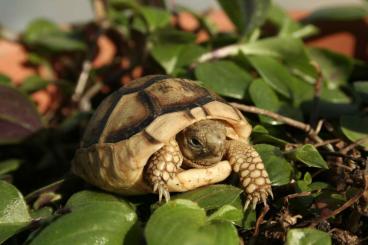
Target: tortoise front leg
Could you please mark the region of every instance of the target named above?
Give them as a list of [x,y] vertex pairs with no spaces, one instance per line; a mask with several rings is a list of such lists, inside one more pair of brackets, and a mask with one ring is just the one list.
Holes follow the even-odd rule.
[[233,171],[239,173],[240,179],[241,184],[245,192],[247,200],[245,204],[244,209],[248,207],[251,202],[254,210],[257,203],[262,200],[265,205],[268,195],[272,195],[271,183],[262,161],[259,155],[252,146],[241,141],[235,140],[229,140],[228,143],[227,153],[227,157],[232,167]]
[[148,162],[146,171],[145,172],[145,176],[146,180],[154,190],[152,191],[159,194],[159,203],[164,195],[165,200],[169,202],[170,196],[168,188],[167,183],[169,179],[174,177],[180,168],[183,158],[178,145],[175,139],[171,139],[168,144],[164,146],[158,151],[151,156]]

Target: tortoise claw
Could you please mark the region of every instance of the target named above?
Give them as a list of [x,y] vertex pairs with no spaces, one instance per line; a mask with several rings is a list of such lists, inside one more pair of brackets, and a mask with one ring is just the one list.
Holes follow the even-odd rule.
[[254,197],[252,200],[252,209],[255,210],[256,206],[259,201],[259,197],[257,196],[258,197]]
[[265,207],[266,205],[267,207],[267,193],[262,192],[261,195],[261,199]]
[[247,199],[244,205],[244,206],[243,210],[246,211],[250,203],[250,199]]
[[162,185],[158,185],[160,184],[155,184],[154,191],[155,192],[156,192],[155,189],[156,186],[157,185],[158,187],[156,189],[158,189],[159,201],[160,204],[162,201],[163,196],[165,200],[165,202],[168,202],[170,199],[170,194],[166,187]]
[[270,187],[266,189],[267,193],[271,196],[272,199],[274,199],[273,193],[271,187]]

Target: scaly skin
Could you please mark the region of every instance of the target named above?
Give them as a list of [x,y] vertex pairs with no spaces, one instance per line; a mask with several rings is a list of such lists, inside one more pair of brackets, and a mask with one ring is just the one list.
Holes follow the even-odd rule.
[[[204,120],[190,126],[180,134],[178,138],[179,142],[173,139],[153,155],[149,160],[145,174],[145,178],[152,187],[154,192],[159,193],[159,199],[161,202],[163,195],[166,201],[170,200],[170,195],[167,187],[167,183],[170,178],[174,178],[179,171],[182,163],[188,167],[197,168],[206,168],[212,166],[221,160],[228,160],[234,172],[239,174],[241,184],[247,199],[245,203],[244,209],[248,208],[250,203],[254,210],[257,203],[261,201],[266,205],[267,196],[272,194],[271,183],[262,161],[259,155],[252,146],[242,141],[236,140],[227,140],[225,126],[217,121],[208,120]],[[196,144],[191,146],[188,142],[194,138],[197,140]]]
[[170,195],[167,186],[167,181],[175,175],[179,170],[183,160],[183,157],[181,153],[178,145],[175,139],[171,139],[167,145],[163,146],[160,150],[153,154],[149,160],[148,166],[146,170],[145,177],[149,184],[153,187],[153,192],[159,193],[159,201],[161,202],[163,195],[166,201],[170,201]]
[[233,171],[239,173],[240,182],[245,192],[246,198],[247,199],[244,206],[245,210],[252,202],[252,208],[255,209],[257,202],[262,201],[266,206],[266,202],[268,195],[272,195],[271,183],[262,161],[259,155],[254,148],[247,144],[243,142],[235,140],[228,141],[226,157],[229,161],[232,167]]

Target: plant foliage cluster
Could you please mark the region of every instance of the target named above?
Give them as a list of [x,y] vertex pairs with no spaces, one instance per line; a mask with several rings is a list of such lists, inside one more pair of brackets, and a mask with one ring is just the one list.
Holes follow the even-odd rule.
[[[182,7],[171,10],[166,9],[163,1],[101,0],[92,1],[97,17],[89,22],[63,26],[46,19],[36,19],[14,40],[27,50],[27,65],[40,72],[15,85],[8,76],[0,75],[0,243],[19,244],[239,244],[240,240],[280,244],[355,244],[368,238],[368,175],[367,171],[368,127],[368,65],[364,62],[328,50],[306,46],[303,41],[319,31],[313,24],[318,20],[341,21],[361,19],[367,15],[366,6],[334,8],[317,11],[301,22],[294,21],[279,7],[268,0],[217,0],[235,27],[234,31],[223,32],[206,16]],[[89,118],[101,100],[114,90],[134,79],[147,74],[164,74],[196,80],[232,102],[255,106],[311,126],[311,130],[305,130],[266,114],[245,113],[254,128],[250,139],[264,161],[273,185],[274,199],[269,201],[270,211],[263,210],[261,205],[254,211],[242,209],[243,195],[232,177],[223,183],[176,195],[168,204],[158,205],[156,196],[123,197],[103,192],[69,176],[70,162]],[[99,55],[101,37],[109,41],[114,49],[113,57],[102,65],[94,65],[95,58]],[[51,91],[56,91],[47,110],[40,112],[32,101],[38,91]],[[197,24],[189,30],[180,18],[184,12]]]

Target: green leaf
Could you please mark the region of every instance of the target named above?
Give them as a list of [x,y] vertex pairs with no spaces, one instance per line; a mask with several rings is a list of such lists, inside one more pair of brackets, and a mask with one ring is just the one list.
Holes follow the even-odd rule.
[[[209,224],[200,228],[200,233],[203,238],[204,243],[196,243],[199,244],[206,244],[210,245],[214,244],[223,245],[232,245],[230,244],[236,245],[240,244],[238,234],[236,229],[231,223],[218,220],[214,220]],[[195,244],[196,240],[194,239],[193,239],[190,244]]]
[[12,185],[4,181],[0,181],[0,244],[29,224],[31,220],[28,210],[27,206],[21,193]]
[[239,49],[247,56],[250,55],[264,56],[276,58],[281,60],[286,63],[291,72],[306,81],[312,83],[314,82],[317,75],[315,68],[310,64],[310,60],[306,52],[304,44],[300,39],[288,36],[286,37],[277,37],[267,38],[261,39],[255,42],[248,43],[240,45]]
[[33,104],[25,95],[15,88],[4,85],[0,85],[0,125],[1,123],[0,132],[0,144],[7,143],[15,143],[20,141],[38,130],[42,128],[41,118]]
[[[249,93],[251,98],[253,102],[257,107],[269,110],[274,112],[278,112],[280,110],[281,104],[277,95],[271,87],[262,79],[257,79],[252,82],[249,88]],[[261,115],[259,115],[260,120],[263,122],[275,125],[275,124],[279,124],[281,123],[269,117]]]
[[158,29],[162,28],[166,26],[170,23],[171,16],[170,13],[164,10],[158,8],[152,7],[140,7],[140,12],[143,16],[147,24],[148,28],[150,32],[153,32]]
[[328,166],[326,162],[314,146],[309,144],[305,144],[295,150],[295,158],[310,167],[314,167],[328,169]]
[[202,54],[207,51],[203,48],[194,44],[185,45],[173,44],[166,44],[162,45],[158,45],[154,47],[151,51],[153,57],[165,70],[167,74],[172,74],[179,69],[183,67],[187,66],[191,64]]
[[22,92],[27,93],[32,93],[44,88],[46,88],[46,87],[49,83],[40,77],[36,75],[32,75],[32,76],[27,77],[22,83],[19,88]]
[[246,97],[247,89],[252,79],[252,77],[245,70],[238,66],[234,63],[230,61],[216,61],[212,62],[204,63],[198,65],[195,70],[195,74],[197,79],[202,82],[205,87],[209,88],[215,92],[221,95],[229,97],[238,99],[242,99]]
[[265,144],[258,144],[254,146],[255,150],[259,153],[264,163],[270,179],[273,186],[285,185],[289,183],[291,179],[292,169],[290,163],[285,160],[280,149],[274,146]]
[[257,129],[264,126],[258,125],[257,125],[253,128],[252,135],[252,141],[254,144],[265,143],[271,144],[274,145],[281,147],[282,147],[289,143],[288,142],[282,139],[276,137],[272,135],[267,132],[258,131]]
[[249,56],[248,59],[258,72],[265,82],[278,92],[287,98],[291,98],[291,92],[287,86],[287,82],[291,80],[291,76],[285,68],[275,59],[271,57],[261,56],[263,57],[257,56]]
[[267,16],[268,9],[270,5],[270,0],[235,0],[231,1],[223,0],[217,0],[230,19],[236,27],[239,33],[243,35],[251,32],[263,24]]
[[279,28],[279,35],[281,36],[285,35],[289,35],[298,30],[301,29],[301,25],[296,21],[293,20],[285,10],[276,4],[272,4],[268,13],[267,19]]
[[86,49],[86,44],[81,41],[74,38],[68,34],[66,33],[49,33],[51,34],[46,34],[41,37],[39,37],[41,38],[32,44],[34,44],[39,45],[48,49],[51,51],[57,52],[74,51],[82,51]]
[[339,21],[348,21],[361,19],[367,16],[368,15],[367,11],[363,6],[355,5],[342,5],[340,6],[331,7],[320,9],[319,9],[311,13],[306,19],[306,21],[312,22],[320,20]]
[[368,81],[358,81],[353,83],[354,90],[360,97],[364,102],[368,102]]
[[[166,29],[161,29],[157,31],[151,35],[152,39],[156,46],[160,45],[163,46],[167,44],[169,45],[180,44],[192,44],[194,45],[196,39],[197,38],[195,34],[190,32],[181,31],[171,28],[164,28]],[[200,46],[196,45],[195,46],[199,47]]]
[[352,71],[353,65],[353,60],[345,56],[325,49],[317,48],[308,48],[308,52],[312,59],[320,65],[322,74],[329,89],[335,89],[342,85],[346,84],[350,75]]
[[248,208],[245,212],[244,214],[243,223],[243,229],[248,230],[252,229],[255,225],[257,220],[256,213],[256,211]]
[[161,244],[159,245],[172,244],[235,244],[239,244],[236,228],[228,222],[212,221],[207,221],[205,210],[194,203],[188,200],[177,199],[166,204],[157,209],[151,216],[145,228],[145,236],[148,244],[151,245]]
[[368,146],[368,116],[350,115],[345,115],[340,117],[340,123],[342,131],[347,138],[353,142],[357,142],[358,144],[363,146],[367,148]]
[[228,221],[234,223],[239,223],[243,218],[243,213],[242,209],[237,208],[231,205],[225,205],[221,207],[212,214],[210,215],[208,219],[211,220],[219,220]]
[[48,50],[57,52],[60,51],[80,51],[85,50],[86,46],[83,42],[72,37],[70,33],[65,32],[61,31],[57,24],[47,20],[43,19],[36,19],[29,24],[26,29],[23,35],[23,39],[27,44],[32,46],[34,45],[39,46]]
[[6,174],[13,171],[17,170],[21,163],[21,160],[19,159],[10,159],[0,162],[0,175]]
[[0,85],[11,85],[11,79],[7,76],[3,74],[0,74]]
[[[302,116],[301,111],[291,106],[289,102],[280,101],[280,100],[274,90],[262,79],[257,79],[252,82],[249,88],[249,93],[251,98],[253,102],[257,107],[261,108],[287,116],[293,118],[297,120],[302,120]],[[273,125],[282,124],[282,122],[277,121],[267,116],[259,115],[261,122],[268,123]]]
[[93,244],[123,244],[124,241],[129,245],[129,241],[125,241],[125,237],[129,231],[137,221],[137,217],[131,206],[125,201],[111,195],[103,193],[88,191],[83,191],[73,195],[69,200],[65,207],[70,208],[71,212],[62,216],[43,229],[34,239],[31,244]]
[[23,37],[25,41],[31,43],[36,41],[40,39],[43,35],[51,33],[60,32],[59,28],[56,23],[53,22],[46,19],[39,18],[41,19],[36,19],[30,22],[23,33]]
[[206,210],[209,210],[219,208],[225,205],[232,204],[239,196],[243,192],[241,189],[231,185],[227,185],[217,184],[199,188],[191,191],[176,195],[173,198],[174,200],[179,199],[187,199],[197,203],[198,205]]
[[298,229],[290,229],[287,234],[286,244],[289,245],[328,245],[332,244],[331,239],[331,237],[326,233],[325,232],[310,228],[302,228]]

